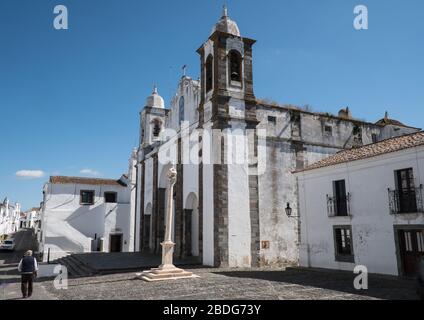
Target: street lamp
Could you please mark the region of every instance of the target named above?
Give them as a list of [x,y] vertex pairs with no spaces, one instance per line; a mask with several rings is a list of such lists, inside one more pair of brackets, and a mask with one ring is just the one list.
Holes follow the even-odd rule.
[[287,203],[287,207],[285,209],[286,215],[289,217],[291,217],[292,213],[292,208],[290,207],[290,203]]

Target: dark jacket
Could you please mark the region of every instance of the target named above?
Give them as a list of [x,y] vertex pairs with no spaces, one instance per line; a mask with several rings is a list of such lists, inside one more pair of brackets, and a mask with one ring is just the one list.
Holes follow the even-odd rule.
[[37,264],[34,257],[32,256],[26,256],[24,257],[23,257],[20,263],[18,268],[21,273],[24,274],[30,274],[36,272],[38,268],[37,269]]

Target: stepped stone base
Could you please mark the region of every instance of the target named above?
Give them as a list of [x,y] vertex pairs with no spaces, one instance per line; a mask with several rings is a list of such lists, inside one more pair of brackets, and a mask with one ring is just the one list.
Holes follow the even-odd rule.
[[184,279],[193,278],[197,278],[200,276],[195,275],[191,272],[186,271],[182,269],[171,266],[173,267],[160,268],[162,267],[150,269],[151,270],[136,274],[138,278],[148,282],[152,282],[170,280]]
[[191,278],[195,278],[199,277],[195,275],[191,272],[188,272],[182,269],[175,267],[173,263],[173,252],[175,244],[169,240],[161,243],[162,247],[162,265],[159,266],[159,268],[154,268],[148,271],[136,274],[138,278],[148,282],[162,281],[169,280],[186,279]]

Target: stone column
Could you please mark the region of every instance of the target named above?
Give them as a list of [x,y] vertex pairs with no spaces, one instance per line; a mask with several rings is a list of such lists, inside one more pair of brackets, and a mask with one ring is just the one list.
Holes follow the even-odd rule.
[[167,195],[166,210],[165,240],[161,243],[162,249],[162,262],[159,267],[137,274],[137,277],[148,282],[187,278],[192,278],[199,277],[191,273],[179,268],[176,268],[173,263],[173,256],[175,243],[173,243],[172,238],[173,217],[174,213],[173,206],[173,189],[177,179],[177,172],[175,168],[171,168],[168,173],[169,183]]
[[167,189],[166,212],[165,235],[165,240],[161,243],[162,249],[162,263],[159,269],[174,269],[175,267],[173,264],[173,256],[175,244],[172,240],[172,226],[174,218],[173,201],[173,194],[174,186],[176,182],[177,178],[177,172],[175,168],[171,168],[168,173],[169,185]]

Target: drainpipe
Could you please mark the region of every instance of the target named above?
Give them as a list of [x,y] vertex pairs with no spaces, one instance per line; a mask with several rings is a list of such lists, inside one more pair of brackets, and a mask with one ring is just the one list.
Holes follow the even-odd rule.
[[[135,209],[134,214],[135,212],[134,219],[134,252],[136,252],[137,238],[137,220],[138,200],[138,183],[139,173],[138,154],[137,157],[136,161],[137,165],[135,166],[136,170],[135,189],[135,202],[134,207],[135,205]],[[139,251],[141,251],[141,248],[139,248]],[[141,218],[141,213],[140,215],[140,220]],[[131,181],[130,184],[131,186]],[[141,238],[141,233],[140,236]]]

